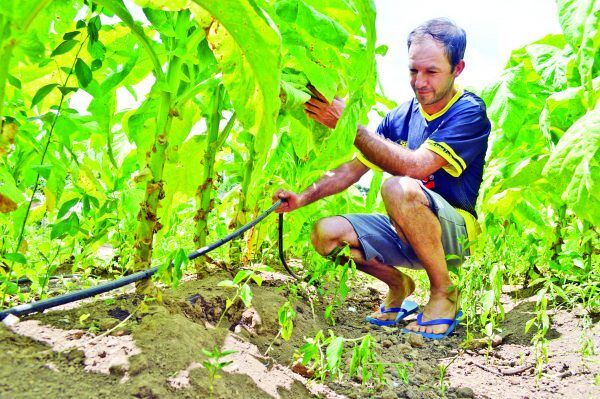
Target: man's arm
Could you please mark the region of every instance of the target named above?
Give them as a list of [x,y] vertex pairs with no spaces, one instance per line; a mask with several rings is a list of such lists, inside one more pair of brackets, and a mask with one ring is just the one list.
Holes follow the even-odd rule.
[[446,160],[432,151],[423,147],[421,147],[414,151],[405,148],[370,131],[365,127],[359,125],[354,143],[355,145],[367,159],[385,171],[393,175],[406,176],[412,177],[418,179],[424,179],[447,164]]
[[291,211],[314,202],[328,196],[339,193],[358,181],[358,180],[370,169],[355,158],[326,173],[317,181],[298,194],[291,192],[282,190],[278,190],[273,197],[273,200],[282,199],[287,200],[277,210],[278,213]]
[[[448,163],[445,159],[425,147],[421,147],[414,151],[402,147],[397,144],[369,131],[366,127],[359,125],[354,144],[368,160],[390,174],[398,176],[407,176],[423,180]],[[313,98],[305,104],[305,111],[309,117],[330,128],[334,129],[345,107],[344,101],[337,97],[330,103],[319,93],[311,88],[317,98]]]

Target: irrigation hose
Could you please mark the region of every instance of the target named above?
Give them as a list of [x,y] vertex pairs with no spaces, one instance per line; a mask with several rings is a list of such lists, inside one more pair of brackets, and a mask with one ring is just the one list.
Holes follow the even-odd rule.
[[[45,310],[79,300],[84,299],[103,293],[108,292],[132,283],[149,278],[156,273],[159,267],[154,267],[143,271],[137,272],[113,281],[109,282],[93,287],[61,295],[51,298],[20,305],[1,311],[0,312],[0,321],[9,315],[20,316]],[[189,260],[195,259],[217,248],[239,236],[260,222],[281,205],[282,201],[278,200],[268,209],[254,220],[238,229],[230,234],[211,244],[196,250],[188,255]],[[283,253],[283,214],[279,215],[279,256],[286,270],[294,277],[298,280],[298,276],[293,273],[285,261]]]
[[283,225],[284,217],[283,219],[284,214],[280,212],[278,220],[278,247],[279,257],[282,264],[288,273],[297,280],[300,280],[300,277],[295,274],[288,265],[285,258],[284,254],[283,245]]

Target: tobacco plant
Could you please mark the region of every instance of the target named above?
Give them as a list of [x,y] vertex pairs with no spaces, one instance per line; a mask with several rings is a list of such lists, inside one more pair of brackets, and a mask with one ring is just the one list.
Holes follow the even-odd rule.
[[479,205],[484,227],[479,249],[485,256],[476,257],[466,267],[467,309],[475,322],[473,326],[490,336],[499,327],[504,314],[500,299],[502,284],[507,280],[537,294],[536,316],[527,324],[528,329],[534,324],[539,329],[534,336],[538,365],[547,358],[547,342],[545,335],[551,325],[546,311],[550,301],[571,306],[579,302],[591,312],[597,311],[599,300],[597,280],[600,276],[600,263],[597,252],[600,199],[597,185],[600,180],[600,112],[598,99],[600,95],[600,2],[594,0],[580,1],[558,0],[558,18],[564,33],[548,35],[513,52],[500,79],[482,91],[492,123],[492,130]]
[[[310,0],[281,0],[273,2],[238,0],[219,2],[199,0],[181,2],[104,0],[7,1],[0,7],[0,213],[2,236],[0,243],[2,294],[11,301],[26,300],[12,280],[26,275],[35,281],[51,272],[82,272],[92,277],[100,272],[113,276],[163,263],[175,249],[199,246],[250,220],[271,202],[268,193],[281,183],[297,189],[336,163],[352,155],[353,128],[364,119],[375,97],[375,9],[371,0],[324,3]],[[330,99],[336,95],[347,96],[348,107],[336,130],[314,129],[301,112],[308,82]],[[263,245],[271,245],[273,234],[268,222],[249,232],[237,251],[246,263],[262,255]],[[305,231],[306,214],[298,213],[289,231]],[[231,261],[227,247],[209,255]],[[49,248],[63,248],[51,258]],[[167,266],[160,273],[175,271]],[[179,278],[179,271],[168,278]]]

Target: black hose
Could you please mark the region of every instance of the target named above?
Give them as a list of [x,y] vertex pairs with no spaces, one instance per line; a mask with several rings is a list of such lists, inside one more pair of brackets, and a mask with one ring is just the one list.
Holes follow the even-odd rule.
[[268,209],[264,213],[260,215],[254,220],[219,240],[207,246],[201,248],[195,251],[188,255],[188,259],[192,260],[226,243],[239,236],[254,226],[265,218],[280,206],[283,201],[279,200]]
[[285,259],[283,247],[283,225],[284,217],[283,213],[280,212],[278,222],[278,247],[279,257],[282,264],[289,274],[297,280],[300,280],[300,277],[295,274],[289,267]]
[[[0,320],[2,320],[10,314],[20,316],[41,311],[68,303],[98,295],[150,277],[158,271],[158,267],[154,267],[144,271],[138,272],[116,280],[93,287],[61,295],[48,299],[20,305],[0,312]],[[254,220],[221,239],[209,245],[196,250],[188,255],[188,259],[192,260],[207,253],[241,235],[261,221],[281,205],[282,201],[278,200],[268,209]],[[280,213],[279,238],[279,242],[280,258],[288,272],[298,279],[288,267],[283,257],[282,234],[282,216]]]
[[58,306],[79,300],[87,298],[116,289],[137,281],[151,277],[158,269],[157,266],[144,271],[138,272],[125,277],[90,288],[64,294],[48,299],[20,305],[0,312],[0,320],[2,320],[10,314],[17,316],[27,315],[28,314],[41,311]]

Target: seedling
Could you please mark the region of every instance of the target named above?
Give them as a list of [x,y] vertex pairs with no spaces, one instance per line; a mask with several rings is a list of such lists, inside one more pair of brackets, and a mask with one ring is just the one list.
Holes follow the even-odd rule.
[[580,339],[581,344],[580,351],[581,354],[584,359],[591,359],[595,354],[596,356],[596,351],[594,343],[591,337],[591,329],[593,325],[590,317],[587,314],[583,319],[583,330]]
[[[306,343],[296,352],[295,357],[301,359],[302,364],[314,372],[316,377],[323,381],[327,377],[341,381],[345,378],[350,378],[360,375],[363,385],[372,380],[379,384],[385,383],[384,371],[386,365],[397,366],[397,363],[386,363],[378,362],[372,337],[368,334],[362,337],[352,339],[336,336],[330,329],[329,337],[325,338],[323,332],[319,331],[314,338],[306,338]],[[345,346],[352,346],[352,355],[348,368],[344,367],[343,357]]]
[[212,399],[213,395],[215,381],[221,377],[219,373],[223,368],[232,363],[232,361],[222,361],[222,358],[237,352],[233,350],[222,351],[216,346],[212,351],[208,351],[204,349],[202,349],[203,354],[208,358],[202,361],[202,365],[207,369],[209,377],[209,397]]
[[536,326],[537,330],[531,341],[534,346],[537,378],[541,378],[544,364],[548,361],[548,341],[546,335],[550,327],[550,319],[547,313],[548,297],[547,298],[548,286],[547,284],[545,287],[540,290],[537,297],[535,317],[528,321],[525,326],[525,333],[534,325]]
[[219,319],[217,326],[219,326],[223,318],[232,305],[236,303],[238,299],[242,301],[247,309],[252,305],[253,294],[249,284],[252,279],[259,287],[262,283],[262,278],[255,272],[273,272],[273,269],[265,265],[261,265],[252,270],[246,269],[240,270],[236,275],[233,280],[224,280],[218,283],[218,286],[225,287],[234,288],[236,291],[232,298],[227,298],[225,308]]
[[446,377],[448,368],[454,363],[459,356],[460,355],[457,355],[453,357],[451,361],[446,364],[442,363],[438,365],[439,371],[438,377],[439,381],[440,394],[442,397],[446,397],[447,386],[446,385]]
[[[330,303],[326,308],[324,314],[325,319],[332,325],[335,325],[335,319],[332,312],[338,307],[344,303],[350,291],[348,284],[350,277],[356,276],[356,266],[352,258],[349,245],[345,245],[334,250],[326,259],[316,258],[312,259],[311,263],[317,264],[317,268],[312,270],[312,275],[309,283],[318,284],[321,296],[331,296]],[[333,267],[330,263],[333,262]]]
[[408,385],[409,383],[409,370],[413,370],[414,366],[412,362],[405,362],[401,363],[395,363],[394,365],[398,374],[398,377],[403,384]]
[[278,313],[278,321],[280,328],[277,334],[265,352],[266,356],[274,343],[280,336],[284,341],[288,341],[291,337],[293,331],[294,325],[293,323],[296,317],[296,313],[290,301],[288,300],[279,308]]

